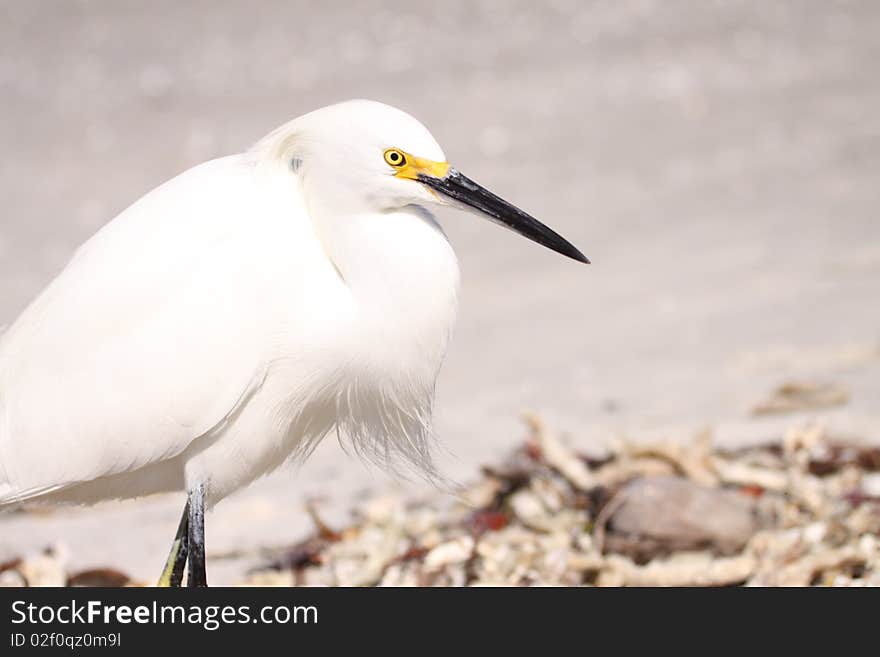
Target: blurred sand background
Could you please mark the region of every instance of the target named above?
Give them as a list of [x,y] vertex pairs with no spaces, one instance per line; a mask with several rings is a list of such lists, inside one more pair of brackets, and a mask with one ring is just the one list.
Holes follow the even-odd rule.
[[[429,126],[456,167],[555,227],[594,260],[591,267],[578,266],[495,226],[451,211],[439,215],[460,257],[463,281],[459,326],[440,380],[436,427],[445,448],[444,468],[452,477],[465,478],[518,441],[521,411],[532,408],[579,446],[597,446],[615,436],[667,435],[685,438],[708,426],[720,441],[766,438],[790,423],[821,420],[837,431],[880,441],[880,75],[880,2],[692,2],[628,0],[605,2],[63,2],[0,1],[0,325],[8,323],[63,265],[77,245],[144,192],[195,163],[240,150],[291,117],[335,101],[364,96],[405,108]],[[359,492],[389,486],[388,478],[345,456],[331,438],[303,470],[286,469],[220,504],[208,518],[209,556],[242,551],[238,558],[214,559],[209,568],[212,583],[235,581],[260,545],[284,545],[310,528],[302,501],[323,496],[328,519],[340,518]],[[182,495],[45,514],[14,514],[0,518],[0,558],[63,540],[76,567],[113,565],[147,580],[157,576],[183,504]],[[770,419],[751,418],[750,409],[778,384],[791,380],[829,382],[849,390],[850,403],[835,409]]]

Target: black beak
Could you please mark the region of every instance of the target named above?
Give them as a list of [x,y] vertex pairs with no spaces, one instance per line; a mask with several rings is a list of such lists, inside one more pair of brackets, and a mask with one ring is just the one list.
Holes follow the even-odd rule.
[[472,208],[487,216],[492,220],[556,252],[583,263],[590,262],[580,251],[564,238],[531,216],[481,186],[454,169],[450,168],[447,175],[441,178],[423,174],[418,174],[418,180],[437,192],[453,200],[458,204]]

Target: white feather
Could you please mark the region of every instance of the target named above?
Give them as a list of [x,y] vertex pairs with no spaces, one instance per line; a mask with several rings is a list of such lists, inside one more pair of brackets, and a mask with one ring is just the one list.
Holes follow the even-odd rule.
[[[352,126],[346,104],[323,116],[306,115],[265,139],[251,152],[199,165],[152,191],[112,221],[77,252],[71,263],[0,338],[0,505],[37,497],[51,501],[90,502],[111,497],[130,497],[205,483],[212,503],[294,456],[304,457],[331,429],[350,439],[355,451],[384,463],[406,462],[433,474],[429,442],[433,388],[454,319],[458,280],[456,260],[442,231],[424,207],[431,194],[414,183],[375,177],[385,142],[428,157],[442,158],[442,152],[421,124],[392,108],[362,101],[355,109],[365,123]],[[370,126],[371,140],[354,139]]]

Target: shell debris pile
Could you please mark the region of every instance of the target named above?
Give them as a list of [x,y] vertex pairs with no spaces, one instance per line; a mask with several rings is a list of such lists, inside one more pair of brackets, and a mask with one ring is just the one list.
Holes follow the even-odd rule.
[[[730,450],[713,447],[708,434],[690,442],[621,443],[603,456],[582,455],[570,448],[535,417],[529,417],[529,438],[501,464],[484,467],[479,478],[453,495],[438,492],[420,501],[385,495],[366,500],[355,513],[352,525],[336,530],[323,522],[312,504],[309,508],[315,527],[313,534],[295,545],[264,551],[260,567],[242,574],[241,584],[304,586],[453,586],[476,585],[724,586],[733,585],[784,586],[878,586],[880,578],[880,448],[837,440],[817,428],[793,429],[774,442]],[[67,556],[62,544],[31,556],[0,563],[0,585],[140,585],[111,567],[73,573],[66,570]]]
[[517,585],[688,586],[692,585],[841,586],[880,585],[880,449],[836,442],[816,428],[791,430],[778,442],[728,451],[713,448],[707,436],[690,443],[622,444],[606,456],[592,458],[575,453],[533,417],[529,419],[531,437],[501,465],[484,468],[481,478],[452,499],[415,503],[392,497],[378,497],[365,502],[352,526],[336,532],[320,524],[314,535],[248,575],[245,583],[261,585],[424,586]]

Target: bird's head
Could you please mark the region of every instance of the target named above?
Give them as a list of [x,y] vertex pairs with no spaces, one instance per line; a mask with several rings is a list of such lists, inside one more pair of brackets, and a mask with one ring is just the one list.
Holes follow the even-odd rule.
[[299,171],[306,189],[351,211],[390,211],[410,205],[451,205],[487,218],[559,253],[584,263],[590,262],[579,250],[558,234],[525,212],[489,191],[450,166],[442,149],[424,125],[403,111],[375,101],[354,100],[322,108],[298,118],[267,137],[258,147],[274,159],[281,158]]

